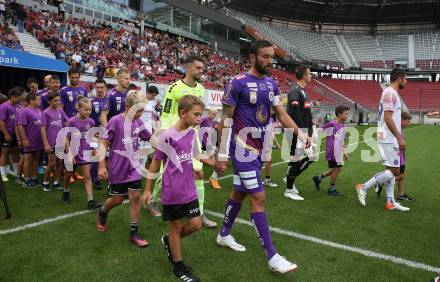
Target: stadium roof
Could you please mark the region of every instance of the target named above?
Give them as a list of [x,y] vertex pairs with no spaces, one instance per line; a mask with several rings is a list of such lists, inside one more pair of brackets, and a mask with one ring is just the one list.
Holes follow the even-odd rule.
[[357,24],[375,24],[408,23],[428,22],[435,23],[439,22],[440,18],[440,0],[364,0],[360,1],[356,0],[212,0],[219,9],[224,6],[257,16],[265,16],[280,20],[304,21],[318,23]]

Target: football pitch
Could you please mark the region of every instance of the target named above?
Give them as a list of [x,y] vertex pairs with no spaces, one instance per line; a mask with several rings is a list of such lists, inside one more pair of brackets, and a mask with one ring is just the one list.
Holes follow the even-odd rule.
[[[269,271],[266,258],[254,229],[250,223],[249,201],[245,202],[232,231],[236,240],[247,248],[246,252],[240,253],[218,246],[215,241],[219,229],[204,229],[183,240],[183,256],[185,261],[203,281],[404,281],[429,281],[440,272],[440,185],[440,152],[439,147],[440,127],[414,125],[405,132],[407,146],[405,191],[416,201],[401,203],[412,210],[408,212],[384,211],[385,191],[378,200],[372,188],[369,192],[366,207],[360,207],[354,187],[357,183],[365,181],[382,169],[381,162],[368,163],[361,161],[361,150],[372,150],[361,139],[356,150],[350,154],[350,161],[346,162],[338,179],[337,190],[344,193],[344,197],[330,197],[326,194],[329,178],[324,179],[319,192],[314,187],[312,178],[328,168],[323,154],[297,180],[297,185],[305,201],[293,201],[283,197],[284,185],[282,180],[285,175],[287,163],[281,161],[280,150],[274,150],[273,155],[272,179],[279,184],[279,188],[266,188],[266,206],[273,241],[279,253],[299,265],[297,272],[284,275],[274,274]],[[148,248],[140,249],[129,243],[129,220],[128,205],[123,205],[111,211],[108,220],[108,232],[100,233],[95,229],[96,211],[86,212],[86,199],[82,182],[76,183],[71,194],[72,202],[66,205],[61,203],[61,192],[44,193],[42,189],[26,190],[11,180],[6,185],[9,204],[13,215],[10,220],[0,219],[0,281],[176,281],[160,240],[161,236],[167,232],[167,224],[160,218],[153,218],[147,210],[142,209],[139,230],[151,244]],[[206,184],[205,206],[210,219],[221,224],[221,215],[232,186],[231,169],[221,181],[222,190],[213,190]],[[106,189],[95,192],[95,199],[105,200]],[[205,168],[205,180],[211,173],[211,169]],[[361,137],[366,127],[359,127]]]

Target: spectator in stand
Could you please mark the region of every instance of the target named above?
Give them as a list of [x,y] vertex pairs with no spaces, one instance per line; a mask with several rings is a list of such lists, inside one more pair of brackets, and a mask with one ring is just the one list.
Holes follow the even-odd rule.
[[23,6],[19,4],[17,7],[16,12],[16,17],[18,29],[19,32],[22,33],[24,32],[24,22],[26,18],[26,12]]

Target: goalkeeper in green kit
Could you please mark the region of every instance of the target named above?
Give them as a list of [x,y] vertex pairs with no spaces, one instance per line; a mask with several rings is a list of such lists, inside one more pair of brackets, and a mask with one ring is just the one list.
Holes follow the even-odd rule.
[[[167,90],[164,97],[162,114],[160,120],[160,129],[163,130],[167,129],[174,125],[179,120],[178,109],[178,102],[181,97],[187,95],[193,95],[198,97],[203,100],[205,92],[205,88],[199,83],[204,70],[204,60],[202,57],[194,55],[189,55],[185,61],[186,71],[185,77],[172,84]],[[204,227],[213,228],[217,226],[216,223],[208,219],[204,213],[204,192],[205,194],[203,175],[203,165],[200,161],[193,159],[193,166],[200,210],[202,217],[202,223]],[[160,196],[162,188],[162,179],[158,178],[155,184],[151,200],[149,206],[151,215],[159,217],[161,215],[158,207],[160,200]],[[201,147],[200,140],[198,140],[199,150]]]

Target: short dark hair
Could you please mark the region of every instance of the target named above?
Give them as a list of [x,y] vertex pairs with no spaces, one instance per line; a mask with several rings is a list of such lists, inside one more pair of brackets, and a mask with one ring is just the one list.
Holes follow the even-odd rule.
[[194,61],[198,61],[204,63],[204,58],[202,56],[196,55],[189,55],[185,60],[185,64],[193,63]]
[[411,113],[406,112],[402,112],[401,115],[401,119],[404,120],[411,120],[412,118],[413,117],[409,114]]
[[70,68],[68,72],[68,76],[71,76],[73,74],[79,74],[80,76],[80,73],[79,69],[75,68]]
[[53,80],[57,80],[60,81],[60,77],[57,75],[51,75],[51,77],[49,81]]
[[148,87],[147,92],[148,93],[153,93],[157,95],[158,94],[159,94],[158,88],[155,86],[152,85]]
[[36,100],[38,96],[36,94],[32,93],[27,93],[25,100],[28,104],[29,103],[32,101]]
[[350,108],[344,105],[338,105],[335,109],[335,114],[337,118],[338,116],[346,111],[348,111]]
[[31,77],[27,79],[26,84],[27,85],[31,84],[32,83],[37,83],[38,85],[38,82],[35,78]]
[[7,101],[8,99],[9,98],[5,95],[0,93],[0,104],[1,104]]
[[12,88],[8,91],[8,96],[9,98],[14,97],[20,97],[23,93],[24,91],[25,93],[25,89],[23,87],[19,86],[16,86]]
[[54,99],[55,98],[60,96],[60,93],[57,91],[53,91],[49,93],[47,97],[48,101],[50,101]]
[[295,75],[297,80],[301,80],[305,75],[307,70],[311,68],[307,67],[309,66],[304,66],[304,65],[296,67],[295,71]]
[[99,78],[95,80],[95,85],[99,83],[102,83],[106,85],[106,81],[102,78]]
[[130,83],[128,87],[129,90],[137,90],[138,88],[136,84],[132,83]]
[[392,70],[390,76],[390,81],[393,82],[402,77],[405,77],[406,75],[406,71],[402,69],[396,68]]
[[260,49],[269,47],[273,47],[273,44],[270,42],[266,40],[257,40],[253,42],[252,41],[250,48],[249,53],[255,55],[257,55],[259,50]]

